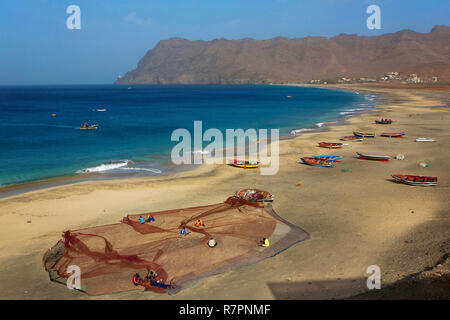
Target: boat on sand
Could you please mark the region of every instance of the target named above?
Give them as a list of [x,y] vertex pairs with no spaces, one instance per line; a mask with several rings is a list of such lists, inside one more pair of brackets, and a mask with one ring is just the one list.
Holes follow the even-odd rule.
[[260,162],[258,161],[251,161],[234,159],[230,164],[231,165],[236,167],[245,168],[243,169],[250,168],[257,168],[260,166]]
[[388,160],[392,157],[388,156],[384,156],[372,155],[367,155],[357,152],[359,159],[367,160],[384,161],[390,161]]
[[359,141],[363,141],[363,138],[362,137],[354,136],[344,136],[340,138],[340,140],[345,141],[351,141],[355,142]]
[[322,160],[328,160],[334,162],[341,162],[343,158],[342,156],[319,156],[315,155],[317,156],[311,156],[311,158],[314,158]]
[[368,137],[373,138],[375,137],[375,133],[373,132],[365,132],[355,131],[353,132],[355,136],[365,138],[365,137],[367,138]]
[[425,137],[420,137],[415,140],[417,142],[435,142],[436,140],[435,138]]
[[429,186],[433,186],[437,185],[437,182],[438,178],[436,177],[423,176],[409,175],[392,175],[395,181],[406,184],[410,185]]
[[378,124],[392,124],[392,120],[390,119],[382,119],[380,120],[375,120],[375,123]]
[[342,148],[344,144],[342,143],[333,143],[323,142],[319,142],[318,145],[319,147],[326,148],[334,149],[337,148]]
[[401,138],[406,135],[404,134],[406,133],[400,132],[396,133],[381,133],[380,136],[385,137],[397,138]]
[[322,167],[332,167],[333,162],[329,160],[323,160],[315,158],[309,157],[305,157],[301,158],[301,160],[303,163],[308,165]]

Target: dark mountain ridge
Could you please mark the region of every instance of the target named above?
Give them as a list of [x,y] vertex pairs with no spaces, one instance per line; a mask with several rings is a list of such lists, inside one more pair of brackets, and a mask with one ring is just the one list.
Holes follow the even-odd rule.
[[306,82],[312,79],[331,79],[341,77],[377,77],[387,72],[395,71],[407,74],[416,73],[423,77],[437,76],[441,79],[450,79],[450,26],[436,26],[428,33],[420,33],[409,30],[375,36],[360,36],[352,34],[342,34],[330,38],[322,37],[289,38],[279,37],[266,40],[257,40],[246,38],[237,40],[217,39],[209,41],[198,40],[192,41],[180,38],[173,38],[161,41],[140,60],[136,69],[129,72],[115,82],[117,84],[228,84],[261,83]]

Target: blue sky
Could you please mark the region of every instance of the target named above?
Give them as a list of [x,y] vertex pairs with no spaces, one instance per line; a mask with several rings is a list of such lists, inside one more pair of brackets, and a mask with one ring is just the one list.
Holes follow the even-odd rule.
[[[333,36],[343,33],[370,35],[393,32],[403,29],[410,29],[420,32],[429,32],[434,25],[449,25],[450,1],[445,0],[221,0],[27,0],[0,0],[0,85],[17,84],[73,84],[112,83],[117,77],[136,67],[138,60],[160,40],[177,37],[206,40],[218,38],[236,39],[248,37],[263,39],[276,37]],[[366,7],[375,3],[381,7],[381,30],[368,30],[366,26]],[[81,8],[81,30],[67,30],[66,25],[67,16],[66,8],[73,3]]]

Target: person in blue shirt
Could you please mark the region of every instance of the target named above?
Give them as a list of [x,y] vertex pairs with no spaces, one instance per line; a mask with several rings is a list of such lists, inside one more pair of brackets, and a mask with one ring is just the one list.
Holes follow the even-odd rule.
[[141,216],[140,216],[139,220],[141,224],[144,224],[145,222],[144,218]]
[[180,232],[180,235],[184,236],[185,234],[186,236],[186,229],[183,227]]

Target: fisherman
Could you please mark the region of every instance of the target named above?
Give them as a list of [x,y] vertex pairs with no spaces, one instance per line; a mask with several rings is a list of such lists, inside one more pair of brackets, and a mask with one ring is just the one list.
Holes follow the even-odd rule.
[[143,224],[145,223],[145,221],[143,217],[141,215],[139,218],[140,223]]
[[263,238],[261,241],[260,246],[265,247],[269,247],[270,243],[269,245],[269,240],[267,238]]
[[200,227],[204,226],[203,227],[205,226],[202,220],[203,219],[197,219],[196,223],[195,224],[196,227]]
[[153,216],[152,215],[148,215],[146,222],[154,222],[155,220]]
[[138,286],[142,281],[142,279],[138,273],[135,273],[133,276],[132,281],[134,285],[134,286]]

